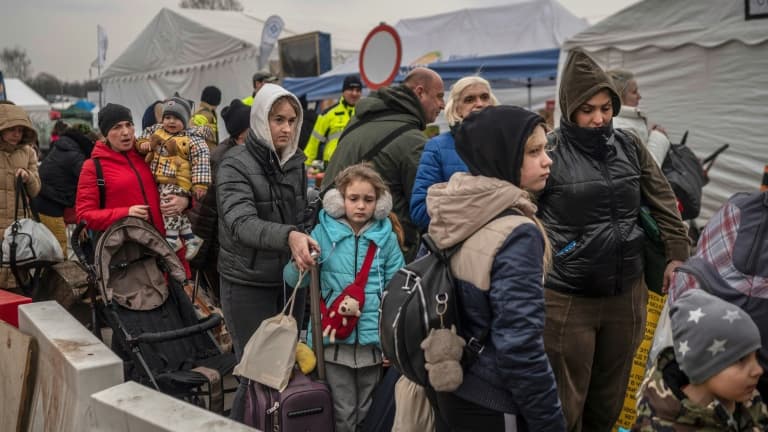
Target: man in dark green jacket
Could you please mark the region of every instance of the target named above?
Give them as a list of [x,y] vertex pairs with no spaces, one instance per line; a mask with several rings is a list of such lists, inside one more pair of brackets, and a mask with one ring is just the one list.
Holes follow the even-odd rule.
[[419,243],[418,229],[411,221],[409,213],[409,203],[418,164],[427,138],[422,132],[428,124],[433,122],[444,107],[444,85],[439,75],[430,69],[421,67],[411,71],[400,85],[383,88],[372,93],[357,104],[355,115],[347,127],[325,172],[324,190],[332,185],[333,178],[346,167],[360,162],[379,144],[387,141],[382,148],[368,159],[388,184],[393,198],[393,209],[403,227],[405,236],[404,252],[407,262],[414,258]]

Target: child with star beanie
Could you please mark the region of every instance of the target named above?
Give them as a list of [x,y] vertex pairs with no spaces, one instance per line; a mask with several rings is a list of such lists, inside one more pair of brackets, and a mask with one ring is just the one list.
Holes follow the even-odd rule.
[[768,427],[768,413],[756,389],[757,382],[763,371],[757,360],[756,353],[761,347],[760,333],[752,319],[741,308],[697,288],[686,292],[670,306],[670,320],[673,336],[674,347],[670,347],[660,353],[655,364],[647,373],[640,390],[637,408],[638,418],[632,431],[763,431]]

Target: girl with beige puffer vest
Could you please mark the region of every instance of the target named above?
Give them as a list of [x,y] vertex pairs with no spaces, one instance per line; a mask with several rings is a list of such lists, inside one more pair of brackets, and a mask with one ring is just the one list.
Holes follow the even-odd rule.
[[[36,153],[33,147],[37,139],[37,135],[27,114],[22,108],[12,104],[2,103],[0,107],[0,228],[3,232],[15,219],[15,191],[16,177],[20,176],[30,197],[36,196],[41,188],[41,182],[38,174]],[[0,288],[7,289],[14,289],[17,284],[9,268],[0,268]]]

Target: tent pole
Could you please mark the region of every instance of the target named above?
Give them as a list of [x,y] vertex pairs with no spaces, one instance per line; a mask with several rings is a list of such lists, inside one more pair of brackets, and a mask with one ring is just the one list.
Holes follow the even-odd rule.
[[532,81],[530,77],[527,78],[528,99],[528,109],[531,110],[532,108]]

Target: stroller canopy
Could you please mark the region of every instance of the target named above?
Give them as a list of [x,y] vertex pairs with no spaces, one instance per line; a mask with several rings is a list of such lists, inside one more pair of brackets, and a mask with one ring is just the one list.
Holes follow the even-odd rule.
[[161,306],[170,294],[164,272],[168,272],[168,276],[182,285],[186,279],[186,272],[178,258],[163,236],[150,223],[135,217],[126,217],[118,221],[107,229],[98,240],[95,251],[94,260],[99,288],[106,304],[113,301],[126,308],[133,310],[151,310]]

